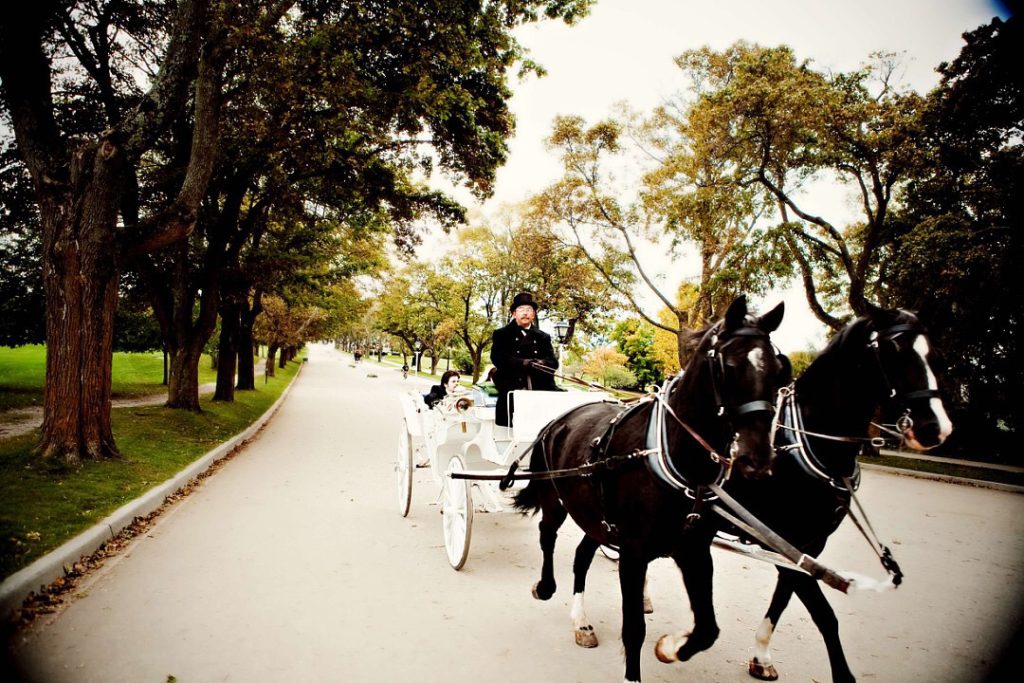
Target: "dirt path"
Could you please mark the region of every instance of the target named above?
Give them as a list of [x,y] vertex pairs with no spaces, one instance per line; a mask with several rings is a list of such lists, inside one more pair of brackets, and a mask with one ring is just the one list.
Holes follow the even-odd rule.
[[[450,570],[443,551],[440,518],[429,470],[417,470],[411,516],[400,518],[392,466],[400,415],[395,394],[414,382],[379,367],[359,365],[325,347],[313,347],[305,369],[281,411],[255,442],[164,518],[125,554],[96,574],[63,613],[38,622],[14,644],[24,680],[85,683],[92,681],[282,681],[609,682],[622,680],[616,565],[599,556],[590,575],[587,607],[603,645],[592,651],[574,646],[569,626],[572,552],[580,532],[567,523],[556,551],[559,592],[546,604],[529,597],[540,566],[535,521],[504,513],[476,515],[469,561],[461,573]],[[861,681],[982,682],[988,665],[1021,621],[1024,590],[1024,496],[866,471],[861,492],[877,530],[889,541],[907,576],[903,588],[886,594],[827,595],[837,610],[850,664]],[[716,552],[716,598],[722,634],[716,645],[687,664],[665,665],[654,660],[652,646],[660,634],[689,628],[690,619],[678,574],[668,560],[651,565],[651,592],[655,603],[643,656],[644,680],[747,683],[746,660],[775,578],[771,566]],[[830,680],[824,648],[804,609],[793,603],[772,643],[783,681]],[[882,572],[854,529],[844,525],[823,558],[834,566],[877,576]]]
[[[32,407],[11,410],[0,413],[0,439],[9,438],[20,436],[40,427],[43,419],[43,407]],[[167,401],[167,393],[161,393],[136,398],[113,400],[112,407],[117,408],[160,405]],[[207,383],[199,386],[200,396],[212,393],[216,388],[216,383]],[[256,376],[261,376],[265,373],[262,365],[257,365],[256,370]]]

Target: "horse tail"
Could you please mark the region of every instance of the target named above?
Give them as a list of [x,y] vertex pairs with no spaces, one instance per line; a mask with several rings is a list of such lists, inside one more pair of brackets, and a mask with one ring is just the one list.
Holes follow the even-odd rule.
[[[522,489],[513,496],[513,508],[524,515],[529,514],[535,514],[540,510],[542,503],[542,496],[546,487],[551,485],[548,480],[534,479],[529,482],[527,486]],[[545,427],[532,446],[530,472],[543,472],[548,470],[548,459],[546,454],[545,443],[549,427]]]

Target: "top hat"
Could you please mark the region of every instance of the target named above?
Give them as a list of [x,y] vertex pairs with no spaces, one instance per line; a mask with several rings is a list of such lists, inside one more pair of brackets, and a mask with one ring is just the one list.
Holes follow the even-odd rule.
[[536,313],[538,307],[531,293],[527,292],[521,292],[514,297],[510,306],[510,310],[514,312],[516,308],[526,305],[531,306]]

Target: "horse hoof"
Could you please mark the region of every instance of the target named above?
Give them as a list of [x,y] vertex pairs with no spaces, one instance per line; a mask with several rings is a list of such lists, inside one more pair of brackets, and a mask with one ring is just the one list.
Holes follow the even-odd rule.
[[553,590],[549,591],[540,591],[540,581],[533,586],[531,591],[532,595],[535,599],[545,601],[551,598],[554,592]]
[[778,672],[772,664],[762,665],[755,657],[749,661],[748,671],[751,676],[760,680],[773,681],[778,679]]
[[669,635],[664,635],[659,638],[655,646],[655,654],[658,660],[664,663],[672,663],[678,661],[676,653],[666,641],[670,640]]
[[576,645],[585,648],[594,648],[598,646],[598,641],[592,625],[576,628],[574,632]]
[[653,603],[649,598],[645,597],[643,603],[643,610],[644,614],[650,614],[654,613]]

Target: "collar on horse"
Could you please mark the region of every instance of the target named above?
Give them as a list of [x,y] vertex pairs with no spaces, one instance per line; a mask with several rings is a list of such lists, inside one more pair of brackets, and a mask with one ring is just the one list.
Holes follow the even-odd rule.
[[[851,477],[833,474],[829,469],[815,454],[808,437],[814,437],[850,443],[860,443],[864,440],[851,437],[836,437],[807,431],[804,426],[802,413],[797,402],[794,384],[779,390],[777,407],[772,427],[771,442],[777,453],[789,453],[804,473],[810,477],[826,483],[837,492],[845,494],[854,490],[860,485],[860,466],[855,460],[853,473]],[[847,487],[847,481],[852,481],[853,489]]]
[[[682,372],[670,380],[653,398],[658,403],[651,411],[648,424],[646,442],[648,468],[658,479],[694,500],[710,500],[716,497],[705,485],[693,485],[675,465],[669,451],[667,432],[668,416],[672,417],[708,454],[712,461],[721,467],[714,483],[720,486],[729,476],[738,445],[736,435],[733,439],[728,457],[721,455],[698,433],[677,415],[669,404],[668,400],[681,377]],[[730,342],[739,337],[767,337],[768,333],[758,327],[745,326],[729,332],[722,344],[718,332],[713,329],[710,346],[705,354],[713,392],[717,416],[728,421],[750,413],[759,412],[775,413],[775,406],[767,400],[757,400],[743,403],[728,412],[720,390],[720,382],[725,373],[723,350]]]

